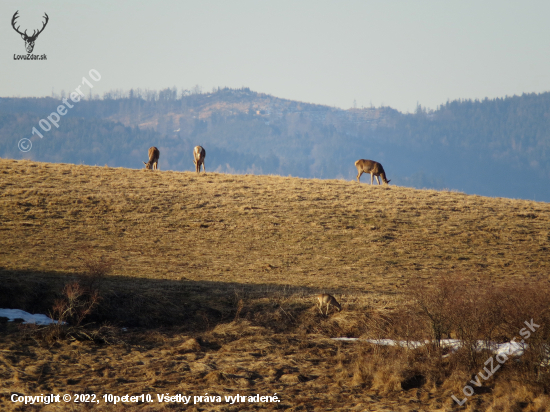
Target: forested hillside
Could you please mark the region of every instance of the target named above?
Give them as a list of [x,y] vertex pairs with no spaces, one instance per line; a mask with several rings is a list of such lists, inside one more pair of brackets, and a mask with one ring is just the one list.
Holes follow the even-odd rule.
[[[380,160],[393,184],[417,187],[446,188],[484,195],[522,198],[550,201],[550,93],[522,95],[493,100],[448,102],[434,111],[428,111],[419,106],[415,113],[404,114],[387,107],[342,110],[337,108],[287,100],[244,89],[219,89],[203,94],[200,89],[179,91],[174,88],[158,92],[146,90],[112,91],[101,98],[90,96],[73,105],[59,121],[59,127],[44,133],[38,122],[54,112],[65,95],[45,98],[0,98],[0,157],[29,158],[33,160],[142,168],[149,145],[160,147],[160,170],[193,170],[192,147],[199,144],[205,146],[207,171],[290,175],[304,177],[354,179],[356,174],[354,161],[360,158]],[[24,137],[33,140],[33,148],[28,154],[18,151],[17,142]],[[33,126],[45,137],[30,136]]]

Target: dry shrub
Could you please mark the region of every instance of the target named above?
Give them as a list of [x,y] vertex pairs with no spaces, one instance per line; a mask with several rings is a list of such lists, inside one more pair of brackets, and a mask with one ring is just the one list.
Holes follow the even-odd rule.
[[101,299],[100,294],[100,289],[102,281],[112,268],[112,261],[102,257],[98,259],[92,258],[83,259],[82,268],[82,273],[79,280],[72,281],[64,286],[60,298],[56,299],[49,316],[57,322],[49,325],[43,335],[49,341],[65,338],[98,340],[103,342],[112,341],[113,332],[108,326],[102,327],[94,331],[85,331],[82,326],[85,319],[89,318],[98,306]]
[[502,308],[503,326],[503,332],[510,339],[515,338],[517,342],[522,340],[530,346],[521,358],[521,362],[514,368],[520,372],[522,379],[527,380],[531,383],[541,387],[546,391],[550,391],[550,285],[547,280],[537,280],[529,283],[521,283],[517,282],[504,287],[502,292],[506,300],[506,305]]
[[65,285],[62,294],[62,298],[55,301],[52,311],[52,319],[56,320],[59,324],[69,324],[73,326],[80,326],[86,317],[91,314],[94,309],[98,304],[100,299],[98,291],[88,289],[83,286],[79,282],[75,281]]
[[450,317],[452,326],[458,339],[462,340],[462,348],[458,351],[460,355],[471,369],[480,369],[490,354],[484,351],[480,351],[479,341],[484,341],[487,345],[496,340],[503,321],[502,315],[502,308],[505,303],[498,288],[486,282],[466,284],[454,303],[455,307]]
[[416,314],[410,307],[405,306],[401,306],[391,311],[378,311],[371,314],[368,320],[368,331],[366,336],[370,338],[379,339],[388,338],[408,342],[423,341],[430,338],[429,332],[426,328],[426,324],[425,320]]
[[399,394],[403,391],[421,389],[425,397],[429,393],[438,398],[451,400],[451,395],[462,393],[462,389],[471,376],[465,367],[452,358],[441,358],[437,353],[425,346],[414,349],[409,349],[405,347],[389,346],[381,346],[368,343],[358,343],[353,362],[349,367],[353,373],[350,384],[375,391],[379,396],[390,396]]
[[435,279],[431,287],[424,284],[420,279],[416,279],[411,282],[410,293],[413,300],[413,306],[410,310],[412,319],[416,318],[425,324],[425,329],[429,331],[428,335],[433,341],[436,346],[440,346],[440,340],[449,335],[454,325],[456,306],[457,302],[462,300],[462,295],[467,286],[465,279],[461,277],[453,277],[446,275]]
[[[439,381],[462,375],[466,372],[475,374],[484,370],[485,362],[495,355],[489,350],[481,350],[480,344],[502,343],[514,340],[518,342],[523,339],[528,346],[523,356],[506,362],[492,378],[483,384],[493,386],[498,379],[519,381],[531,388],[528,392],[538,387],[544,391],[550,390],[549,356],[550,330],[550,285],[547,280],[540,280],[510,283],[499,285],[462,276],[440,276],[429,286],[417,283],[410,289],[414,300],[409,308],[409,319],[406,310],[402,317],[408,321],[417,321],[419,325],[424,325],[423,332],[434,341],[433,351],[426,347],[427,360],[425,373]],[[448,353],[439,345],[444,336],[460,339],[463,346],[455,353],[443,361],[443,355]],[[406,331],[401,330],[401,336],[409,338]]]
[[84,288],[90,291],[99,291],[105,277],[111,273],[113,268],[114,263],[112,259],[111,259],[102,256],[98,258],[92,257],[82,258],[80,282]]
[[55,301],[50,317],[57,322],[46,327],[42,336],[48,341],[53,341],[64,338],[79,339],[85,338],[90,340],[94,340],[93,335],[86,333],[81,323],[89,316],[99,303],[100,299],[98,291],[91,291],[81,286],[79,282],[75,281],[66,285],[63,289],[61,298]]

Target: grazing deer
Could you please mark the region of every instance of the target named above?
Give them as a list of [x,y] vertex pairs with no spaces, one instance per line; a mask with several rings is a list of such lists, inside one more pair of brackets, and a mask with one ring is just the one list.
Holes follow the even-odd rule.
[[357,161],[356,160],[355,165],[358,171],[357,179],[360,183],[360,176],[364,173],[370,173],[371,177],[371,185],[373,184],[373,180],[375,176],[379,186],[380,184],[379,176],[385,184],[389,184],[390,180],[387,180],[385,172],[381,164],[371,160],[361,159]]
[[12,16],[12,26],[15,31],[22,37],[25,42],[25,46],[28,53],[32,53],[34,48],[35,42],[39,34],[43,31],[47,24],[49,20],[48,14],[44,13],[45,23],[44,21],[43,26],[39,31],[33,30],[33,34],[30,36],[27,35],[27,30],[24,32],[19,31],[19,26],[15,28],[16,20],[18,17],[18,11]]
[[[328,294],[319,294],[317,296],[319,311],[320,309],[321,314],[328,316],[328,313],[331,305],[335,307],[340,311],[341,311],[341,306],[332,295]],[[323,313],[322,309],[326,304],[326,313]]]
[[158,168],[158,162],[160,153],[158,149],[155,147],[150,147],[148,151],[148,155],[149,159],[148,163],[143,162],[145,166],[145,169],[151,170],[149,169],[157,170]]
[[205,166],[204,162],[205,158],[205,150],[204,148],[200,146],[196,146],[193,151],[194,161],[194,163],[196,167],[196,172],[200,174],[200,167],[202,163],[204,173],[205,171]]

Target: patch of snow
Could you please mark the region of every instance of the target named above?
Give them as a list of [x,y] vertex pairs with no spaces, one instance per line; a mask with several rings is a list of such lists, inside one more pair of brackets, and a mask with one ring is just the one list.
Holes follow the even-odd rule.
[[58,322],[53,320],[47,316],[42,314],[31,314],[22,310],[18,309],[0,309],[0,317],[7,317],[11,321],[18,319],[24,319],[24,324],[33,323],[39,325],[47,325]]
[[[476,343],[476,351],[487,350],[491,350],[495,355],[502,354],[517,356],[521,356],[528,347],[528,344],[513,341],[505,343],[486,342],[479,339]],[[332,338],[333,340],[344,341],[363,341],[374,344],[385,346],[396,346],[405,347],[411,349],[415,349],[430,343],[432,343],[427,340],[423,342],[417,341],[400,341],[389,339],[371,339],[349,338],[344,337],[342,338]],[[459,349],[462,343],[459,339],[442,339],[440,343],[442,347],[449,348],[453,352]]]

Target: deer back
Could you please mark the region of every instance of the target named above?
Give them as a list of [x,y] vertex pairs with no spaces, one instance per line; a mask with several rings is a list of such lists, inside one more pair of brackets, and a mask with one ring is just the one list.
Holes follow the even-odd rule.
[[148,151],[149,162],[152,163],[153,163],[159,159],[159,150],[155,147],[150,147]]
[[358,171],[362,171],[366,173],[370,173],[375,171],[376,165],[380,164],[376,162],[371,160],[363,159],[361,159],[357,161],[356,160],[355,164],[358,170]]

